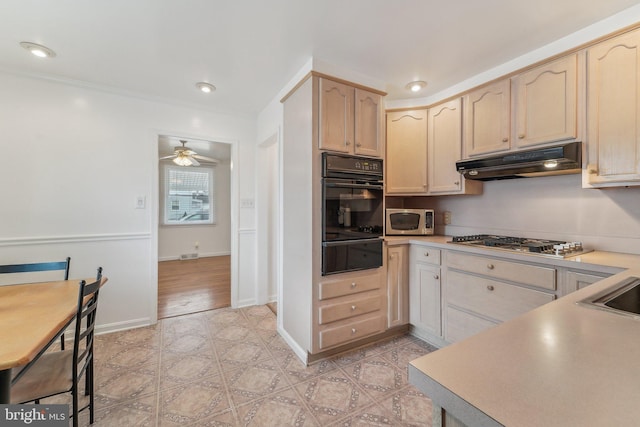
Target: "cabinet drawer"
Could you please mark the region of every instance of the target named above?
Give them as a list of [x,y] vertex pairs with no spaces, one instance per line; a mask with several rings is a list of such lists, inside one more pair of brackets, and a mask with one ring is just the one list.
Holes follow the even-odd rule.
[[447,306],[445,310],[446,324],[445,340],[451,343],[459,341],[483,331],[493,326],[497,325],[497,323],[478,317],[463,311],[459,310],[454,307]]
[[500,321],[505,321],[552,301],[556,297],[552,294],[520,287],[480,277],[465,274],[449,270],[447,278],[446,293],[447,303],[481,314]]
[[381,288],[381,274],[378,272],[374,274],[357,276],[352,276],[348,278],[342,279],[325,280],[319,283],[319,299],[321,300],[348,295]]
[[325,324],[339,320],[344,319],[379,310],[382,308],[382,299],[380,295],[374,295],[369,297],[354,299],[339,303],[330,304],[320,307],[319,312],[319,324]]
[[333,328],[326,329],[320,332],[320,341],[319,345],[321,349],[323,349],[358,339],[375,333],[382,332],[384,329],[385,319],[383,315],[355,322],[345,325]]
[[417,245],[411,245],[410,258],[411,262],[420,262],[432,264],[440,265],[441,261],[441,250],[423,246]]
[[556,290],[556,269],[531,265],[485,257],[460,253],[450,251],[447,255],[447,267],[484,275],[494,278],[503,279],[551,290]]

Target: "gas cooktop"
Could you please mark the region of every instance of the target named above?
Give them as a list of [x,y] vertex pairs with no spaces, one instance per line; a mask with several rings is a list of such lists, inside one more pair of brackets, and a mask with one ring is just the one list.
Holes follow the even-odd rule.
[[582,242],[571,242],[521,237],[500,236],[481,234],[479,235],[454,236],[451,243],[462,244],[472,246],[483,246],[488,248],[520,253],[524,253],[555,258],[566,258],[590,252],[593,250],[583,248]]

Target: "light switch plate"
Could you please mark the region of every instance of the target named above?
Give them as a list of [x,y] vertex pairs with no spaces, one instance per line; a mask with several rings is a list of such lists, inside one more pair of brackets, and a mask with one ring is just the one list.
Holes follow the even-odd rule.
[[240,207],[243,208],[254,208],[255,205],[254,200],[255,199],[241,199],[240,202]]
[[138,209],[145,209],[146,205],[146,197],[144,196],[138,196],[136,197],[136,201],[135,208]]

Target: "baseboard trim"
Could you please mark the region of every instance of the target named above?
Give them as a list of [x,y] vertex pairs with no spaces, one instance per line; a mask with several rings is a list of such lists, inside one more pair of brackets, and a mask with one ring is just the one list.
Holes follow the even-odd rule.
[[[219,256],[230,256],[232,252],[228,251],[223,251],[223,252],[201,253],[198,254],[198,258],[216,257]],[[180,260],[180,256],[178,254],[177,256],[173,256],[159,257],[158,260],[159,262],[166,261]]]
[[423,329],[415,326],[411,324],[409,328],[409,333],[413,336],[418,338],[438,348],[443,348],[450,344],[443,339],[444,338],[438,337]]
[[139,328],[139,327],[143,327],[150,326],[154,324],[149,317],[145,317],[147,318],[143,318],[105,324],[96,326],[96,335],[106,334],[116,332]]
[[289,346],[292,350],[299,358],[305,366],[308,366],[308,356],[309,356],[308,352],[298,345],[298,343],[282,328],[278,327],[277,330],[280,335]]

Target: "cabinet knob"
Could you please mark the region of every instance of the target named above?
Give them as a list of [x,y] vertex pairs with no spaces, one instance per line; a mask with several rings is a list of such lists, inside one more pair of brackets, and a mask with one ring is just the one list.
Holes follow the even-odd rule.
[[356,288],[356,282],[352,282],[351,284],[351,288]]
[[487,264],[487,269],[492,270],[494,269],[494,265],[492,264]]
[[347,146],[351,145],[351,142],[349,141],[345,141],[345,145]]
[[489,291],[493,291],[494,290],[494,286],[492,285],[488,285],[487,288]]
[[523,139],[525,138],[525,134],[519,134],[518,137],[519,139]]
[[434,279],[438,280],[439,279],[439,275],[434,275]]
[[360,143],[356,143],[356,147],[360,147],[363,145]]
[[391,253],[393,254],[390,254],[389,258],[392,259],[394,259],[396,257],[396,253]]
[[355,334],[357,332],[356,328],[352,328],[351,331],[352,334]]
[[587,166],[588,172],[590,174],[597,174],[597,169],[595,165],[591,164]]
[[352,305],[351,308],[352,312],[353,311],[356,309],[356,305]]
[[455,181],[454,184],[455,185],[457,186],[461,183],[459,181]]
[[502,139],[502,142],[508,142],[509,139],[506,137]]
[[426,257],[429,256],[429,252],[424,252],[424,256]]

